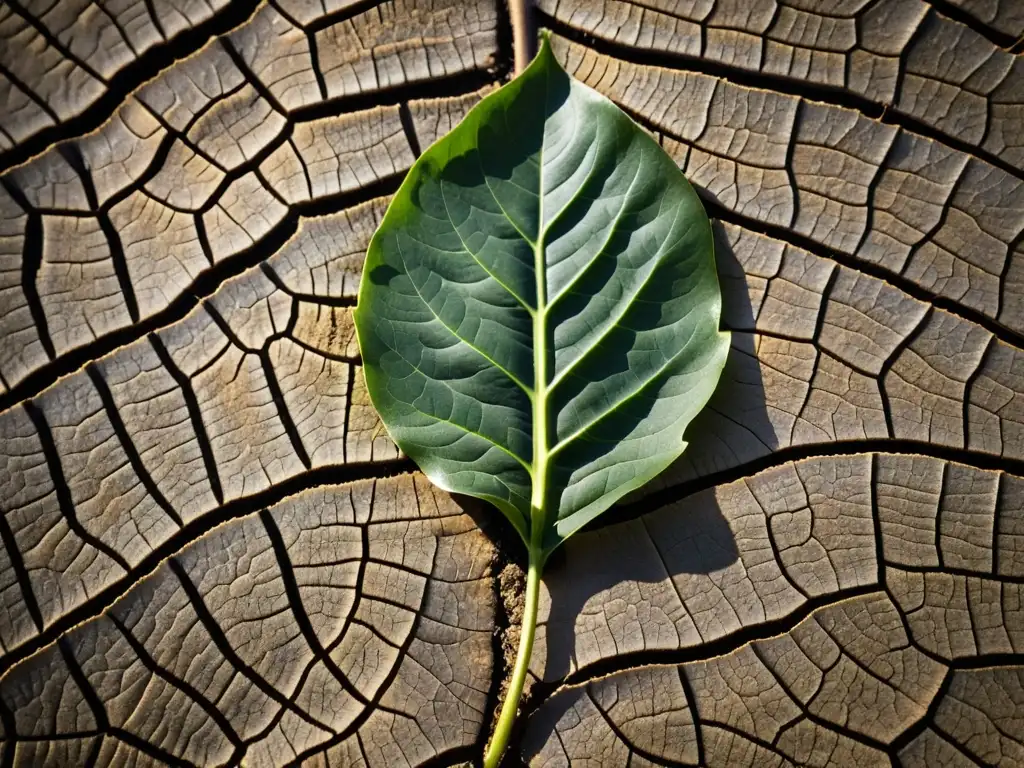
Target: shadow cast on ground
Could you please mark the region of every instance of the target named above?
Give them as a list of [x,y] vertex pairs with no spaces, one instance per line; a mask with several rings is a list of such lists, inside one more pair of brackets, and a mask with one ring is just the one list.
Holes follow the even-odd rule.
[[[756,319],[751,294],[759,289],[748,285],[747,277],[720,226],[715,225],[716,254],[723,295],[723,327],[734,331],[730,353],[720,385],[708,406],[686,432],[689,443],[686,453],[656,481],[656,495],[647,500],[641,491],[585,528],[554,553],[545,570],[544,583],[550,601],[542,609],[534,667],[545,682],[554,684],[587,665],[578,655],[581,631],[588,622],[582,615],[603,612],[605,621],[633,622],[637,637],[626,637],[627,647],[603,648],[598,655],[642,652],[647,646],[641,614],[650,610],[644,585],[664,585],[685,574],[712,574],[730,567],[740,557],[734,533],[719,507],[713,488],[687,497],[691,479],[722,468],[722,455],[732,467],[774,450],[774,428],[769,418],[753,331]],[[489,510],[477,510],[476,519],[499,513]],[[513,557],[518,560],[520,546],[515,542]],[[485,524],[494,536],[496,526]]]
[[[719,223],[713,222],[716,257],[723,299],[722,328],[733,331],[731,348],[719,386],[707,406],[686,431],[689,444],[684,455],[653,482],[647,492],[634,493],[586,527],[550,556],[543,579],[544,593],[533,658],[534,692],[517,724],[518,740],[531,712],[553,689],[580,670],[594,667],[579,658],[578,643],[586,613],[598,610],[633,618],[635,630],[625,632],[629,648],[608,648],[609,657],[646,652],[647,642],[642,619],[649,590],[668,588],[679,577],[714,574],[734,566],[740,555],[735,535],[711,487],[692,494],[694,480],[771,453],[779,447],[768,411],[756,346],[756,303],[760,304],[764,288],[751,282]],[[504,557],[525,568],[525,548],[509,522],[497,510],[471,497],[455,496],[457,503],[494,542]],[[488,711],[496,711],[498,690],[514,657],[501,664],[502,641],[496,634],[495,687],[491,694]]]

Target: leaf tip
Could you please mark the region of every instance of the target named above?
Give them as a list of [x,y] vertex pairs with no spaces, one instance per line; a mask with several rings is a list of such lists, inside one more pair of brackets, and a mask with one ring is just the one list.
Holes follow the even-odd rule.
[[551,34],[550,30],[544,29],[539,30],[539,44],[538,51],[533,61],[541,66],[549,66],[553,65],[561,69],[563,69],[555,56],[551,43]]

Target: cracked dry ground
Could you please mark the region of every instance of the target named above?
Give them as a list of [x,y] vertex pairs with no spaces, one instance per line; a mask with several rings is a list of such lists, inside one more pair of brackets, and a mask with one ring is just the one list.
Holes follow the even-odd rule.
[[[502,680],[500,571],[515,546],[494,548],[509,532],[496,515],[432,489],[385,437],[363,388],[351,317],[363,252],[387,202],[414,158],[508,72],[511,50],[505,6],[492,0],[58,0],[6,0],[0,7],[0,733],[2,765],[217,765],[448,766],[480,755]],[[615,100],[654,135],[700,190],[714,220],[732,352],[719,392],[695,425],[689,453],[660,479],[572,541],[549,569],[533,666],[535,681],[510,762],[541,766],[1024,765],[1024,58],[1024,5],[1016,0],[541,0],[539,17],[569,71]]]

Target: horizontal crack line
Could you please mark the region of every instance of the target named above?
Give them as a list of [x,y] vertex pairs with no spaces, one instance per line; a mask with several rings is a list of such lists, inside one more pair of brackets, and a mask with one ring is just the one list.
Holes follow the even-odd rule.
[[0,680],[14,666],[57,640],[77,625],[97,616],[126,594],[143,579],[153,573],[166,561],[222,524],[251,515],[275,505],[290,497],[317,487],[369,480],[378,480],[415,471],[415,466],[409,459],[394,459],[381,462],[326,466],[307,471],[252,495],[230,501],[186,525],[156,547],[124,575],[84,602],[62,616],[35,636],[0,658]]
[[654,492],[636,501],[615,506],[582,530],[594,530],[635,519],[645,514],[679,502],[698,493],[747,478],[789,462],[797,462],[809,459],[879,454],[925,456],[987,470],[1004,472],[1024,477],[1024,460],[1000,457],[967,449],[955,448],[906,439],[878,438],[877,439],[808,444],[777,449],[763,456],[728,469],[693,478]]
[[[22,401],[34,397],[61,378],[150,333],[161,330],[183,318],[197,305],[217,292],[222,284],[252,267],[267,261],[294,236],[302,219],[335,213],[395,192],[407,171],[401,171],[362,187],[291,204],[286,215],[258,241],[243,251],[216,264],[200,274],[167,306],[138,323],[115,330],[49,361],[30,373],[0,396],[0,413]],[[495,76],[480,69],[441,80],[432,90],[438,97],[453,98],[467,95],[487,83],[493,82]],[[333,306],[355,306],[354,298],[314,297],[320,303]],[[412,97],[400,86],[386,91],[407,99]],[[288,291],[294,299],[305,301],[312,297]],[[235,175],[241,177],[244,173],[236,168]],[[466,75],[476,79],[467,84]],[[97,211],[89,211],[85,215],[95,215]]]
[[907,130],[984,161],[1019,179],[1024,179],[1024,171],[989,151],[966,142],[898,109],[895,104],[885,104],[836,86],[830,86],[768,73],[749,70],[690,54],[643,50],[601,38],[575,28],[539,10],[537,14],[541,24],[561,36],[597,52],[628,63],[712,76],[746,88],[765,90],[853,110],[871,119]]
[[[544,688],[531,708],[530,716],[552,695],[567,690],[581,688],[603,677],[646,667],[677,667],[696,662],[704,662],[727,656],[748,645],[778,637],[790,631],[817,611],[836,606],[854,599],[871,595],[888,596],[877,583],[856,587],[809,599],[785,616],[745,627],[715,640],[683,648],[654,649],[624,653],[589,664],[571,673],[561,680],[537,683]],[[942,661],[952,671],[961,671],[1014,666],[1024,663],[1024,653],[994,653]]]
[[[709,192],[694,184],[709,217],[714,218],[752,232],[758,233],[849,269],[878,279],[919,301],[979,325],[1005,344],[1024,350],[1024,335],[1001,324],[997,320],[952,299],[931,292],[900,274],[858,257],[813,240],[782,225],[763,222],[731,209],[720,202]],[[647,117],[619,104],[621,108],[637,123],[655,133],[677,139],[674,135],[655,124]],[[1006,257],[1008,265],[1013,256],[1011,242]],[[730,162],[742,165],[741,161],[729,158]],[[690,142],[683,142],[689,147],[694,147]],[[794,195],[800,190],[795,187]]]
[[[237,255],[219,262],[202,273],[167,306],[136,324],[110,332],[39,367],[0,396],[0,414],[23,401],[35,397],[64,377],[150,334],[164,329],[185,318],[196,306],[217,293],[224,283],[271,258],[294,236],[302,219],[341,211],[392,193],[397,189],[404,173],[399,173],[353,191],[294,205],[285,217],[258,242]],[[335,305],[347,302],[325,297],[324,303]]]
[[999,30],[954,4],[948,0],[926,0],[937,12],[967,27],[986,39],[994,45],[1008,51],[1021,41],[1021,37],[1016,38],[1009,34]]
[[[750,231],[759,233],[837,264],[850,270],[876,278],[896,288],[912,298],[978,325],[1002,342],[1019,349],[1024,349],[1024,335],[1001,324],[995,319],[946,297],[932,293],[899,274],[880,266],[814,241],[780,226],[764,223],[735,212],[711,198],[709,194],[697,188],[709,216]],[[1012,253],[1007,253],[1007,259],[1012,259]]]
[[705,661],[726,656],[749,644],[773,638],[788,632],[816,611],[837,605],[859,597],[884,593],[879,585],[871,584],[856,587],[809,599],[785,616],[744,627],[715,640],[684,648],[654,649],[625,653],[589,664],[567,675],[563,680],[544,684],[552,688],[551,693],[584,686],[602,677],[636,668],[654,666],[678,666],[689,663]]
[[[503,67],[489,69],[475,69],[439,76],[430,80],[408,82],[363,92],[329,97],[321,101],[286,110],[258,78],[246,76],[242,85],[249,84],[258,90],[276,114],[286,119],[292,126],[332,117],[338,117],[360,111],[397,106],[402,107],[407,101],[435,98],[451,98],[466,95],[502,79],[506,73]],[[103,127],[127,98],[137,91],[137,87],[122,98],[104,119],[88,129],[64,132],[30,154],[21,155],[19,147],[0,153],[0,175],[4,175],[55,148],[77,140]],[[193,120],[236,92],[232,90],[210,100]],[[175,138],[185,139],[188,131],[181,132],[173,129],[162,116],[156,115],[164,129]],[[46,210],[42,212],[70,215],[96,214],[93,210],[65,212]],[[226,50],[240,63],[240,56],[229,46],[225,46]],[[201,156],[216,167],[216,163],[200,151]],[[69,125],[78,119],[73,118],[57,127]],[[18,155],[8,162],[7,155]],[[243,172],[246,165],[233,170]],[[108,200],[102,208],[109,208],[111,204]],[[31,137],[24,144],[32,142]]]
[[249,21],[262,4],[264,0],[235,0],[206,20],[147,50],[106,82],[106,90],[99,98],[73,117],[44,128],[13,147],[0,153],[0,173],[20,165],[50,149],[54,145],[90,133],[105,124],[132,93],[145,83],[154,79],[181,61],[195,54],[211,39],[228,33]]

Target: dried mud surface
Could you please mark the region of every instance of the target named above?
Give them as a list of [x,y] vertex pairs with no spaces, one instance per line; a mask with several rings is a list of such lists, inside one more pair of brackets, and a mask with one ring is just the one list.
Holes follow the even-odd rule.
[[[14,0],[0,6],[0,604],[0,765],[219,765],[454,766],[481,754],[516,644],[522,585],[509,531],[486,510],[433,489],[386,437],[366,395],[351,318],[366,244],[406,169],[510,70],[507,9],[495,0],[70,0],[46,5]],[[732,352],[720,387],[678,464],[567,544],[546,572],[532,675],[510,766],[1024,765],[1024,6],[1012,0],[658,0],[539,0],[539,20],[569,72],[616,101],[663,145],[698,189],[713,220]]]

